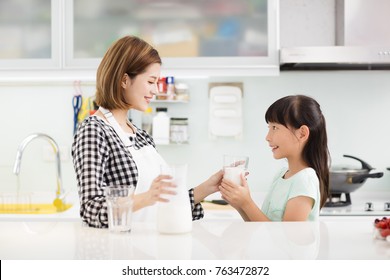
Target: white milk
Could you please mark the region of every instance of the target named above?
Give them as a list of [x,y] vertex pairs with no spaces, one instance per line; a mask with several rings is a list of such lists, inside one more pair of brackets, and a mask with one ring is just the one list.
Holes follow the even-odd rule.
[[186,188],[187,166],[186,164],[182,164],[178,165],[161,165],[161,174],[168,174],[172,176],[172,180],[176,186],[175,195],[171,195],[166,198],[170,201],[166,203],[159,203],[157,211],[157,228],[160,233],[170,234],[174,234],[190,232],[192,229],[192,213],[188,190]]
[[229,180],[238,185],[242,185],[241,178],[241,174],[245,174],[245,170],[244,167],[240,166],[234,167],[226,166],[228,167],[224,167],[224,178]]
[[157,228],[160,233],[170,234],[186,233],[192,231],[192,214],[188,196],[188,204],[186,201],[176,202],[171,201],[167,203],[159,203],[158,209],[157,220]]

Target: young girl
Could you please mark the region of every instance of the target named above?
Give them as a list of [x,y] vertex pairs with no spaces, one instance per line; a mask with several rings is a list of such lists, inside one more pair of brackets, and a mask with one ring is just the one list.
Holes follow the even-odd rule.
[[318,219],[320,209],[324,204],[328,196],[329,184],[329,153],[327,145],[327,136],[325,119],[321,111],[320,106],[313,98],[302,95],[287,96],[276,101],[269,108],[264,116],[269,128],[266,140],[271,148],[275,159],[287,158],[288,167],[281,170],[274,179],[269,193],[266,197],[261,210],[257,206],[252,199],[244,176],[242,175],[242,186],[237,185],[224,178],[220,186],[220,191],[224,199],[238,211],[245,221],[313,221]]

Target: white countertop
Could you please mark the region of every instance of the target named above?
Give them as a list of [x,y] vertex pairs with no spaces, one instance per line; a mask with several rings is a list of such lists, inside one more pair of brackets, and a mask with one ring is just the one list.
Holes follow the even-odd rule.
[[[284,223],[273,222],[253,223],[244,223],[238,213],[230,207],[204,203],[205,219],[193,222],[193,232],[182,235],[164,235],[158,234],[153,224],[135,223],[132,233],[128,235],[120,235],[109,233],[107,229],[99,229],[89,228],[81,225],[77,194],[70,194],[67,200],[75,205],[65,212],[56,214],[26,215],[0,215],[0,259],[152,259],[276,259],[390,259],[390,242],[373,239],[373,220],[381,217],[383,213],[378,212],[377,216],[358,216],[344,215],[325,215],[320,217],[320,222]],[[355,193],[352,202],[375,201],[375,197],[371,194]],[[386,194],[386,200],[390,197]]]
[[55,259],[59,260],[80,259],[136,259],[140,260],[167,259],[219,260],[224,259],[266,259],[270,260],[303,259],[330,259],[337,260],[346,259],[350,260],[361,259],[390,259],[390,242],[373,238],[373,217],[330,218],[326,217],[321,222],[269,222],[247,223],[237,219],[205,220],[194,221],[192,233],[177,235],[163,235],[158,233],[153,224],[139,223],[134,223],[132,232],[128,234],[117,234],[111,233],[106,229],[96,229],[82,226],[80,222],[72,222],[42,221],[28,222],[2,221],[0,233],[0,259],[6,260],[25,259]]

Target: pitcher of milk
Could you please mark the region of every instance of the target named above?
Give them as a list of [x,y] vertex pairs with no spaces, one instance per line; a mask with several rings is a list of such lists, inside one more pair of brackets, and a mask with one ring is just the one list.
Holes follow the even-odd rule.
[[159,202],[157,213],[157,229],[160,233],[167,234],[173,234],[186,233],[192,231],[192,214],[190,200],[186,182],[187,180],[187,164],[170,165],[166,164],[161,166],[161,175],[168,175],[172,176],[172,181],[176,186],[175,191],[176,195],[165,196],[165,198],[169,199],[169,202]]

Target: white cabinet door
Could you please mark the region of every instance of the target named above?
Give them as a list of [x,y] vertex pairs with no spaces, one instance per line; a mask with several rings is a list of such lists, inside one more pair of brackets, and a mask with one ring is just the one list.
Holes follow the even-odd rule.
[[60,61],[61,16],[60,12],[61,0],[0,0],[0,69],[29,69],[33,68],[37,69],[60,68]]
[[249,1],[235,0],[163,0],[159,1],[139,0],[118,0],[114,1],[98,0],[74,0],[65,2],[65,39],[66,43],[65,66],[71,68],[95,69],[107,49],[116,39],[129,34],[138,36],[155,46],[163,59],[163,75],[208,75],[239,76],[248,75],[277,74],[279,66],[278,55],[278,0],[253,0]]

